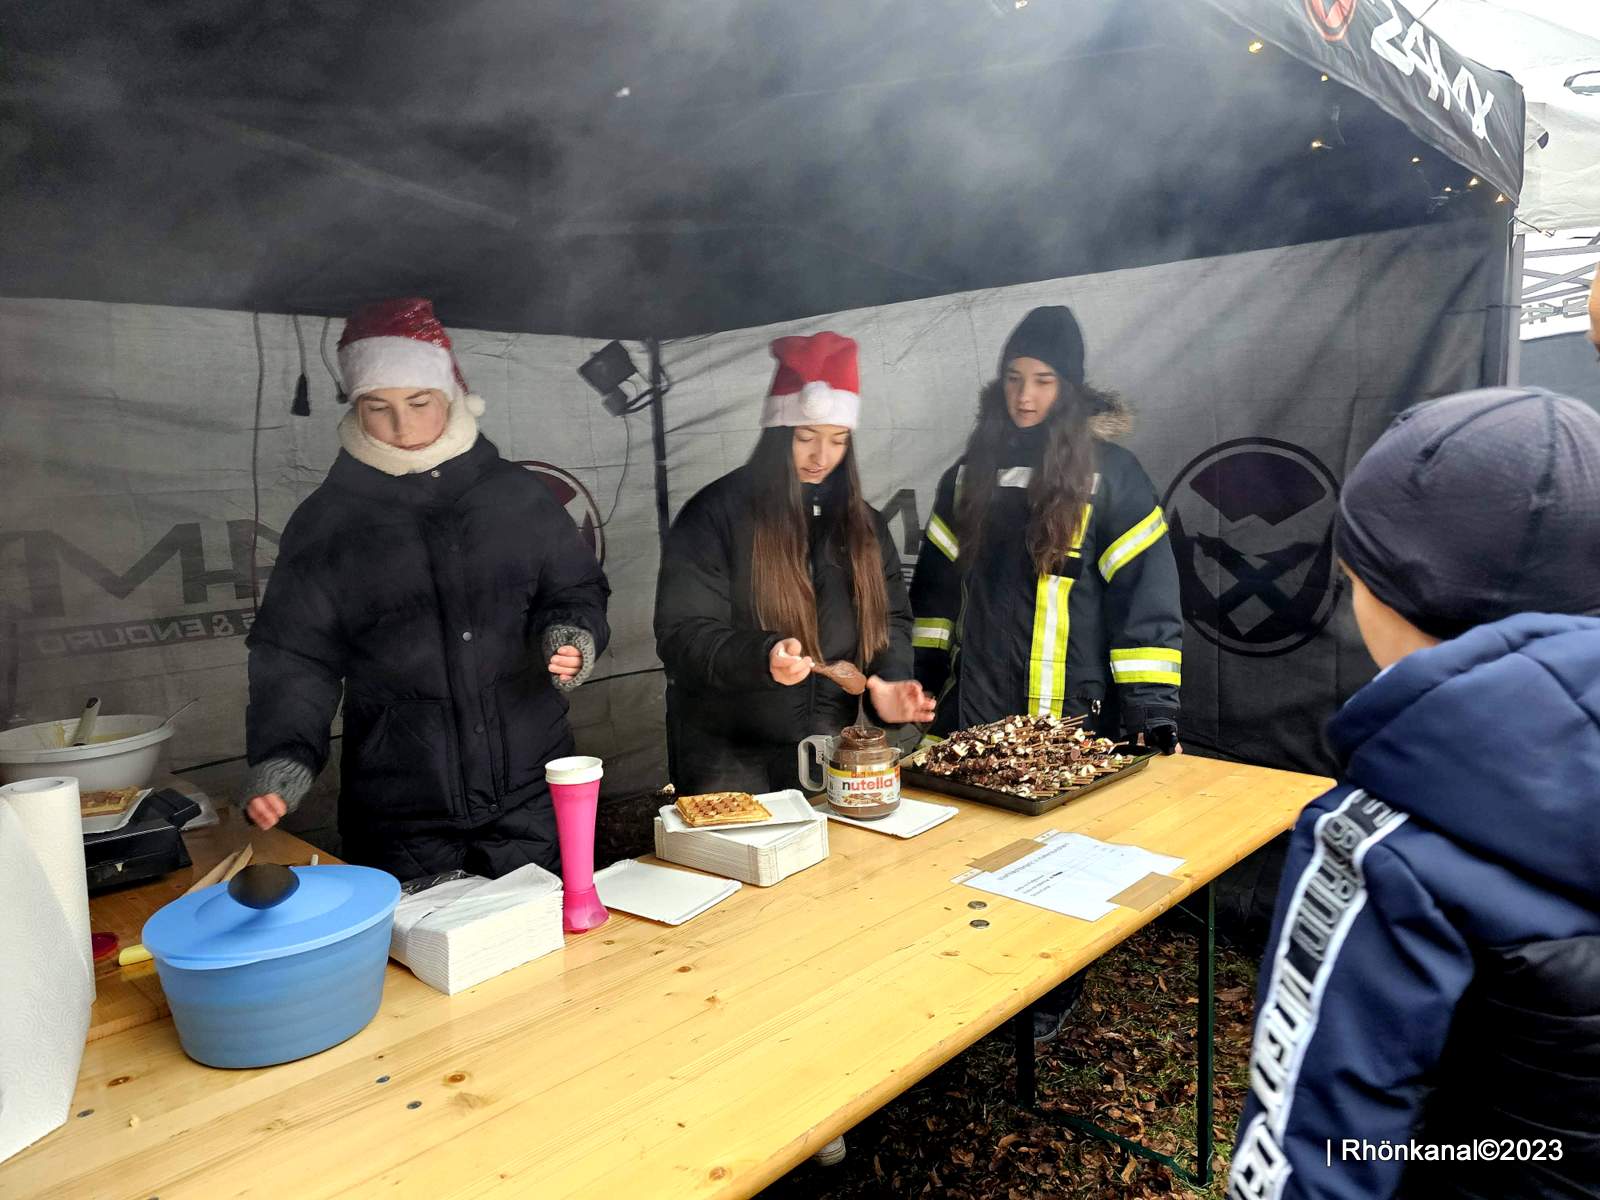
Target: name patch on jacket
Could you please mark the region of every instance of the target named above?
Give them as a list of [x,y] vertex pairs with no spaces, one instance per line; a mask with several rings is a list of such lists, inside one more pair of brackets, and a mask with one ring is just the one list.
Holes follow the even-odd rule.
[[1264,1109],[1242,1134],[1232,1173],[1230,1197],[1265,1197],[1279,1195],[1291,1169],[1282,1143],[1301,1064],[1315,1030],[1324,988],[1345,937],[1367,901],[1363,864],[1367,851],[1405,821],[1407,815],[1356,789],[1336,809],[1317,820],[1314,855],[1298,881],[1285,918],[1252,1049],[1251,1086]]

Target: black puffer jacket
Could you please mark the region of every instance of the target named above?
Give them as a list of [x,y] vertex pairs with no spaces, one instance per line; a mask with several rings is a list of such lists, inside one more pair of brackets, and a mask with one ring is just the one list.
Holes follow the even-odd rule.
[[542,764],[573,751],[564,698],[553,688],[540,643],[544,630],[562,624],[591,633],[598,653],[608,639],[606,578],[569,518],[534,475],[503,458],[481,435],[472,449],[429,472],[391,477],[341,452],[326,480],[295,512],[284,531],[269,586],[249,638],[250,701],[246,734],[251,763],[289,757],[317,772],[329,756],[329,726],[344,692],[344,725],[339,820],[346,859],[390,870],[403,879],[460,867],[496,876],[530,861],[556,869],[560,860]]
[[[657,648],[668,675],[668,726],[673,781],[681,793],[729,789],[764,791],[797,786],[796,743],[812,733],[834,734],[857,719],[858,702],[830,680],[814,675],[801,684],[785,687],[771,680],[768,657],[774,644],[791,634],[762,629],[752,607],[753,522],[749,467],[742,467],[696,493],[680,513],[663,548],[655,621]],[[869,665],[857,662],[859,638],[847,552],[834,530],[844,484],[837,474],[820,486],[804,488],[812,514],[811,573],[817,601],[820,650],[829,661],[846,659],[888,680],[911,678],[910,612],[897,552],[883,518],[873,510],[889,604],[889,644]]]

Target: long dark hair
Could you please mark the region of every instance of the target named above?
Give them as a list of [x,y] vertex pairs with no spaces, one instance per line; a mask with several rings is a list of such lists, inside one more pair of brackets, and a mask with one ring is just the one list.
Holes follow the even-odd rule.
[[[1097,412],[1117,408],[1116,398],[1088,385],[1076,385],[1062,378],[1058,397],[1044,419],[1046,443],[1041,469],[1035,472],[1028,488],[1029,516],[1026,539],[1029,555],[1039,574],[1048,573],[1069,549],[1092,496],[1097,459],[1090,419]],[[981,391],[977,424],[969,438],[956,515],[961,564],[965,570],[978,561],[995,492],[1006,440],[1016,428],[1008,413],[1003,382],[995,379]]]
[[[764,429],[749,460],[754,487],[753,504],[754,532],[752,582],[752,604],[762,627],[800,640],[806,654],[821,662],[816,600],[809,567],[809,523],[804,508],[802,487],[793,459],[793,428],[780,427]],[[888,643],[888,602],[879,543],[870,512],[863,498],[852,440],[835,471],[845,488],[845,503],[834,508],[834,526],[827,533],[845,548],[851,570],[853,598],[859,632],[858,665],[865,668]]]

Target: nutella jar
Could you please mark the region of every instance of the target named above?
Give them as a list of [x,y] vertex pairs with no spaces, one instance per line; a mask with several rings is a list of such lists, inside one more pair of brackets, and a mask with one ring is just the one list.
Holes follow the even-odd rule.
[[[884,730],[851,725],[837,737],[818,735],[804,739],[797,747],[800,779],[807,791],[825,792],[829,806],[839,815],[860,820],[873,820],[887,817],[898,809],[900,798],[899,751],[889,745]],[[812,755],[807,753],[809,746],[823,769],[823,778],[819,779],[812,773]]]

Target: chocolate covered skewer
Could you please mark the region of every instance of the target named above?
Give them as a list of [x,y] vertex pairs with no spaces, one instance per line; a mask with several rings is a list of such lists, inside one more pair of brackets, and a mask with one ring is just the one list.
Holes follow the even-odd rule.
[[1083,717],[1068,718],[1015,716],[955,733],[919,754],[919,765],[927,773],[1028,798],[1046,798],[1083,785],[1128,766],[1133,757],[1118,750],[1122,743],[1090,734],[1083,726]]

